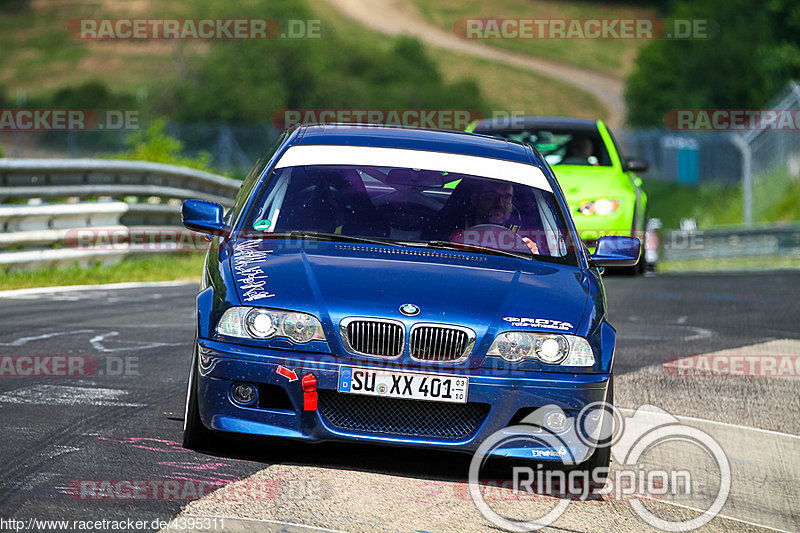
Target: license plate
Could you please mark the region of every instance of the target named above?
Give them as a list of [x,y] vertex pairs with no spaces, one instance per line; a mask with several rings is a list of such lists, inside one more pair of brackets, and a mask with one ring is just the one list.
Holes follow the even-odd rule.
[[456,403],[467,403],[469,379],[465,377],[431,374],[399,372],[342,366],[339,373],[338,392],[395,398],[415,399]]

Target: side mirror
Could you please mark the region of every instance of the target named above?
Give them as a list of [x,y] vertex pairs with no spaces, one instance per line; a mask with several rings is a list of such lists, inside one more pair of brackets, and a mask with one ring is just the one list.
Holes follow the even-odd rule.
[[641,248],[641,243],[638,238],[623,236],[601,236],[597,242],[595,252],[588,256],[591,262],[600,267],[625,267],[635,265],[639,259]]
[[221,236],[227,236],[231,228],[224,224],[223,219],[224,214],[223,208],[220,204],[213,202],[198,200],[186,200],[182,207],[182,221],[184,226],[191,230]]
[[628,171],[635,172],[646,172],[649,168],[649,164],[647,161],[635,159],[631,159],[626,161],[624,165],[624,169],[627,173]]

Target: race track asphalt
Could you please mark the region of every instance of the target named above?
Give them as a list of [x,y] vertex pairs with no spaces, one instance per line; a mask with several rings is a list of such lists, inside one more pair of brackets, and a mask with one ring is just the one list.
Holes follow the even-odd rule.
[[[82,526],[72,521],[131,520],[148,524],[143,530],[161,530],[184,506],[214,488],[235,482],[257,473],[279,487],[289,479],[320,479],[319,468],[337,482],[336,491],[358,494],[359,478],[380,475],[387,486],[404,485],[412,492],[422,484],[465,479],[468,458],[451,454],[337,445],[274,447],[259,443],[231,443],[215,453],[190,452],[180,447],[186,379],[194,330],[195,284],[163,284],[155,286],[5,293],[0,298],[0,356],[84,356],[84,375],[22,377],[0,376],[0,530],[9,527],[9,518],[35,526],[30,520],[68,520],[70,532]],[[796,511],[769,507],[786,505],[780,494],[794,488],[785,484],[797,477],[800,409],[797,378],[678,379],[663,372],[666,359],[731,350],[751,350],[755,346],[796,348],[800,335],[800,272],[761,272],[757,273],[664,275],[644,278],[609,277],[606,281],[610,320],[619,332],[616,357],[617,404],[632,410],[647,402],[674,414],[777,432],[754,434],[754,443],[783,438],[787,444],[764,459],[787,463],[773,478],[737,480],[741,484],[771,485],[774,498],[763,498],[760,511],[747,506],[748,490],[743,490],[728,517],[710,522],[723,529],[760,530],[759,524],[787,532],[800,528]],[[402,506],[407,523],[396,517],[380,520],[386,501],[363,494],[358,507],[376,506],[370,513],[348,512],[348,506],[323,499],[306,507],[308,484],[296,484],[294,497],[276,497],[261,507],[260,522],[229,522],[225,530],[303,530],[302,524],[340,530],[482,530],[490,526],[473,510],[469,527],[425,523],[424,498],[406,497]],[[587,508],[564,515],[564,530],[603,531],[602,519],[588,519],[596,512]],[[146,488],[127,500],[105,498],[100,486],[105,480]],[[225,516],[238,511],[242,517],[258,515],[245,501],[226,501]],[[180,516],[212,515],[216,504],[199,501]],[[633,531],[642,524],[626,510],[613,515]],[[720,428],[722,442],[753,431],[739,429],[724,437]]]

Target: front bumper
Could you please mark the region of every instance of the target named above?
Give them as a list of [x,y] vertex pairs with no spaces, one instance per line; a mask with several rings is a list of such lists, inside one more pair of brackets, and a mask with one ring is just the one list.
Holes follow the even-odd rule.
[[[392,367],[388,362],[357,363],[330,355],[257,348],[201,339],[198,348],[198,407],[203,424],[212,429],[234,433],[291,438],[312,442],[331,441],[365,442],[474,452],[485,439],[500,431],[509,434],[508,442],[493,449],[490,454],[542,460],[560,460],[565,456],[576,462],[584,461],[593,451],[569,429],[555,436],[558,445],[538,445],[539,439],[521,439],[511,430],[506,429],[510,423],[517,424],[524,413],[546,406],[554,406],[574,416],[588,404],[605,400],[609,374],[575,374],[544,372],[508,371],[486,368],[471,369],[458,374],[469,378],[468,405],[477,408],[471,410],[472,427],[460,420],[463,404],[445,404],[416,400],[395,400],[412,416],[427,418],[435,415],[444,427],[452,423],[464,431],[416,433],[411,431],[373,424],[367,429],[343,425],[333,416],[330,400],[356,396],[337,392],[340,366],[379,367],[384,370],[413,371],[441,374],[453,373],[451,369],[424,370]],[[244,407],[233,402],[230,396],[231,386],[242,381],[270,391],[270,396],[251,406]],[[302,377],[310,373],[315,376],[320,399],[318,410],[304,411]],[[357,396],[363,414],[373,407],[387,409],[386,398]],[[295,372],[297,379],[291,381],[279,367]],[[282,401],[276,401],[276,390]],[[424,411],[429,406],[435,411]]]

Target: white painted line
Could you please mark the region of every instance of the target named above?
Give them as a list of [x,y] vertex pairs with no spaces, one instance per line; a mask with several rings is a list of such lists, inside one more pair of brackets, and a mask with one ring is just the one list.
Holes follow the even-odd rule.
[[[741,523],[766,529],[782,533],[792,533],[792,532],[756,523],[721,514],[717,514],[715,517],[723,518]],[[641,495],[636,495],[637,498],[641,499],[645,499],[656,502],[695,511],[702,513],[706,510],[696,508],[673,502],[670,502]]]
[[158,281],[154,282],[130,282],[106,284],[41,287],[0,291],[0,298],[12,298],[31,295],[48,294],[55,292],[67,292],[87,290],[110,290],[180,286],[187,285],[197,285],[197,282],[191,281]]
[[125,390],[91,387],[81,387],[46,385],[35,385],[30,387],[16,389],[0,395],[0,403],[43,405],[83,405],[106,406],[141,407],[145,404],[123,402],[119,400],[128,394]]
[[[678,415],[660,413],[655,411],[649,414],[656,416],[669,417],[674,417],[683,420],[707,423],[709,424],[740,429],[773,435],[795,439],[800,439],[800,436],[778,432],[776,431],[728,423],[705,419],[693,417]],[[621,411],[635,414],[636,410],[627,408],[617,408]]]
[[22,337],[10,342],[0,342],[0,346],[21,346],[31,341],[46,339],[58,336],[85,333],[91,333],[95,330],[87,329],[78,330],[63,332],[56,332],[34,336],[26,337]]
[[247,518],[216,515],[208,516],[210,515],[202,515],[182,514],[178,516],[181,516],[195,518],[219,518],[223,520],[241,521],[245,521],[263,523],[267,523],[286,526],[294,526],[316,531],[319,531],[331,533],[349,533],[341,530],[335,530],[321,527],[313,526],[297,523],[288,522],[264,519]]
[[90,343],[95,350],[102,352],[109,352],[128,351],[149,349],[154,347],[177,346],[184,344],[180,342],[167,343],[163,342],[120,341],[117,341],[125,344],[125,346],[114,348],[106,348],[102,342],[105,338],[110,337],[118,336],[120,332],[112,331],[105,334],[97,335],[89,340]]

